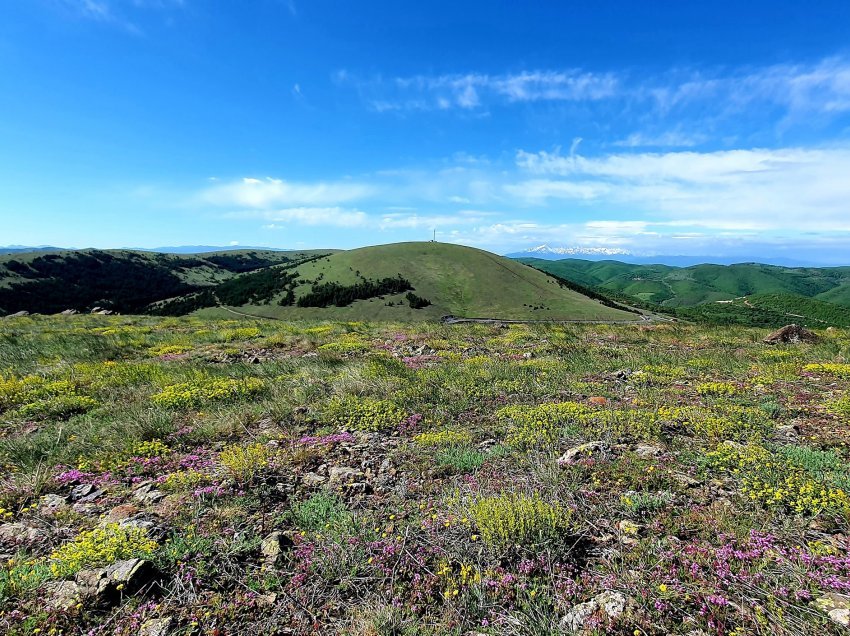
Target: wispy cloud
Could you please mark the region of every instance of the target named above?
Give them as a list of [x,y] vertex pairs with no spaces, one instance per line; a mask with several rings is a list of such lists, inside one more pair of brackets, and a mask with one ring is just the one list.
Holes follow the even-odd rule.
[[701,133],[687,133],[680,130],[672,130],[656,134],[650,134],[643,132],[636,132],[629,135],[624,139],[616,141],[612,144],[617,147],[638,148],[661,148],[694,147],[709,141],[709,136]]
[[363,80],[345,71],[338,72],[334,77],[339,83],[356,85],[371,107],[380,112],[398,110],[439,110],[460,109],[469,111],[485,108],[495,102],[512,103],[547,101],[571,101],[600,100],[614,96],[618,88],[618,79],[611,74],[597,74],[576,70],[557,71],[526,71],[513,74],[493,75],[476,73],[439,75],[435,76],[423,75],[393,78],[389,80],[379,79]]
[[269,178],[262,179],[252,178],[243,179],[212,186],[199,193],[198,197],[204,203],[216,206],[243,207],[259,209],[267,209],[277,206],[333,206],[367,197],[375,192],[375,187],[369,184],[345,181],[304,183],[288,182],[281,179]]
[[489,113],[493,107],[546,102],[582,104],[607,104],[618,113],[618,123],[633,126],[637,131],[615,143],[623,147],[693,147],[702,144],[722,130],[726,138],[742,119],[748,121],[752,132],[782,130],[790,126],[816,126],[850,113],[850,58],[837,56],[806,64],[777,64],[768,66],[712,69],[672,69],[649,75],[633,70],[598,72],[581,69],[540,69],[501,74],[466,73],[396,77],[362,77],[348,70],[338,71],[333,78],[339,85],[354,87],[366,106],[377,112],[428,112]]
[[139,36],[142,32],[136,20],[143,11],[160,11],[184,8],[186,0],[52,0],[76,17],[103,23],[118,27]]
[[704,152],[682,151],[678,152],[615,154],[591,158],[544,152],[531,153],[520,151],[517,156],[517,167],[531,177],[505,187],[517,198],[538,204],[545,199],[558,199],[603,205],[610,209],[629,210],[658,215],[658,219],[721,229],[754,229],[803,228],[821,231],[847,231],[847,202],[850,198],[850,148],[783,148]]
[[340,207],[299,207],[271,210],[253,210],[236,212],[227,214],[228,218],[242,218],[261,219],[268,222],[262,226],[266,229],[283,229],[291,225],[348,228],[360,227],[366,225],[368,218],[366,213],[356,209],[348,209]]

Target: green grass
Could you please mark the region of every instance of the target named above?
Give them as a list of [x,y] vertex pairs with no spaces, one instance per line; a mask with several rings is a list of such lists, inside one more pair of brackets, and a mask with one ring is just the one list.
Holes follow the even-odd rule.
[[[415,242],[377,246],[341,252],[297,267],[301,283],[295,290],[297,297],[309,291],[310,285],[303,281],[335,282],[351,286],[363,277],[375,280],[400,274],[414,285],[416,295],[430,300],[431,306],[412,310],[403,293],[358,301],[347,307],[312,308],[282,307],[275,304],[242,307],[245,312],[282,319],[305,318],[320,318],[336,320],[412,320],[433,319],[449,314],[465,317],[543,320],[635,320],[633,314],[608,307],[559,285],[557,281],[537,270],[485,251],[456,245],[430,242]],[[202,315],[224,315],[221,310],[205,310]]]
[[[295,633],[398,633],[447,634],[552,634],[570,609],[613,590],[627,597],[630,610],[619,618],[591,617],[584,626],[586,633],[710,633],[839,634],[811,601],[846,588],[850,529],[850,433],[846,405],[850,381],[841,361],[850,358],[849,329],[819,330],[819,342],[772,346],[761,343],[768,329],[685,324],[446,324],[423,322],[219,320],[138,316],[39,316],[4,320],[0,338],[0,554],[0,631],[10,634],[107,633],[131,636],[148,620],[170,616],[172,633],[270,633],[285,625]],[[151,560],[161,573],[151,594],[128,587],[98,608],[85,598],[66,611],[50,608],[55,586],[85,570],[136,556]],[[73,394],[97,403],[83,413],[39,408],[44,400]],[[95,494],[91,501],[74,501],[89,485]],[[571,449],[585,445],[571,461],[558,461]]]
[[684,268],[661,265],[637,265],[611,261],[589,261],[577,259],[548,260],[532,258],[519,259],[540,269],[582,284],[623,293],[666,307],[683,307],[721,300],[729,300],[743,296],[774,294],[801,296],[850,307],[850,267],[810,268],[792,268],[749,263],[725,266],[704,264]]

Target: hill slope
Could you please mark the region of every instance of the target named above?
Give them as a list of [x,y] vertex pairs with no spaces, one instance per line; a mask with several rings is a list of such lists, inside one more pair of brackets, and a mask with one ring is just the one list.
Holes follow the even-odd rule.
[[55,313],[68,309],[83,311],[99,306],[123,313],[137,313],[153,302],[216,285],[242,272],[265,268],[277,263],[296,262],[326,251],[288,252],[245,250],[188,255],[165,254],[124,250],[60,250],[46,253],[42,251],[19,254],[0,255],[0,315],[26,310],[32,313]]
[[666,307],[683,307],[759,294],[788,294],[810,298],[850,307],[850,267],[816,268],[792,268],[750,263],[730,265],[699,265],[682,268],[664,265],[636,265],[613,261],[588,261],[580,259],[545,260],[541,259],[518,259],[542,270],[581,284],[615,291]]
[[[223,286],[227,292],[244,279],[259,291],[255,294],[242,294],[243,305],[221,302],[245,313],[278,318],[380,319],[408,320],[413,319],[434,319],[449,314],[466,317],[490,317],[507,319],[558,320],[635,320],[634,314],[608,306],[563,286],[551,276],[520,263],[485,251],[456,245],[428,242],[410,242],[370,247],[341,252],[300,264],[272,268],[281,286],[270,296],[265,290],[269,282],[259,272],[234,279]],[[413,308],[407,297],[408,292],[431,303],[421,308]],[[205,308],[201,314],[222,313],[221,309]]]

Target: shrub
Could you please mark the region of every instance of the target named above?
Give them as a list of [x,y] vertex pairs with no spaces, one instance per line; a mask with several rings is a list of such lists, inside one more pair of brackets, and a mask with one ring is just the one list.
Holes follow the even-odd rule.
[[242,327],[222,332],[222,340],[226,342],[231,342],[258,338],[261,334],[261,329],[254,327]]
[[506,439],[507,444],[523,447],[532,446],[541,443],[550,443],[558,438],[564,426],[578,421],[592,412],[590,408],[582,404],[570,402],[548,403],[533,407],[527,406],[509,406],[499,409],[495,414],[497,419],[512,425]]
[[405,419],[406,413],[393,403],[389,401],[366,397],[347,397],[341,398],[335,398],[328,403],[324,415],[328,421],[343,428],[354,430],[375,431],[388,429],[396,426]]
[[0,601],[37,589],[52,576],[50,569],[42,560],[35,561],[31,560],[9,559],[0,570]]
[[350,520],[350,514],[341,500],[331,493],[320,492],[315,494],[305,501],[294,504],[292,508],[292,516],[296,526],[305,531],[321,531],[333,529],[338,529]]
[[80,533],[75,539],[52,552],[48,558],[50,570],[54,577],[68,577],[85,568],[107,566],[120,560],[135,558],[149,557],[158,547],[157,543],[148,537],[145,529],[132,527],[123,527],[116,523],[109,523],[102,527]]
[[745,497],[766,507],[785,509],[798,514],[816,515],[824,511],[830,511],[846,513],[850,512],[850,499],[844,489],[833,484],[832,474],[817,473],[826,465],[834,465],[831,458],[798,451],[783,451],[777,456],[764,447],[756,444],[744,446],[725,443],[706,455],[707,466],[730,473],[740,478],[740,490]]
[[467,444],[471,442],[472,437],[470,433],[466,431],[457,431],[446,429],[443,430],[423,432],[415,436],[414,440],[419,444],[427,446],[446,446]]
[[814,373],[825,373],[844,378],[850,378],[850,364],[846,363],[816,363],[804,365],[804,371]]
[[657,493],[649,492],[639,492],[629,491],[622,495],[620,501],[624,508],[630,513],[636,515],[643,515],[663,509],[670,505],[673,501],[674,497],[672,493],[666,491],[662,491]]
[[60,395],[27,404],[19,408],[17,412],[21,417],[31,418],[35,417],[42,418],[66,418],[76,414],[84,413],[96,407],[98,403],[93,399],[85,396],[75,395]]
[[269,467],[274,454],[272,449],[262,444],[256,443],[246,446],[232,445],[222,450],[219,456],[219,460],[231,476],[238,482],[251,482],[264,470]]
[[471,505],[471,515],[485,543],[495,548],[506,548],[516,545],[538,545],[554,541],[560,538],[570,527],[570,511],[559,503],[551,503],[543,499],[540,494],[505,493],[479,499]]
[[438,451],[435,458],[439,465],[450,467],[460,472],[473,472],[481,467],[485,460],[485,455],[473,448],[462,446],[449,446]]
[[246,378],[242,380],[222,378],[216,378],[177,384],[167,386],[159,393],[151,397],[152,402],[157,405],[172,408],[185,408],[198,407],[206,402],[215,401],[232,401],[260,393],[265,387],[263,381],[257,378]]
[[702,396],[731,396],[740,393],[740,388],[736,385],[732,383],[722,382],[708,382],[704,383],[698,384],[696,388],[697,393]]

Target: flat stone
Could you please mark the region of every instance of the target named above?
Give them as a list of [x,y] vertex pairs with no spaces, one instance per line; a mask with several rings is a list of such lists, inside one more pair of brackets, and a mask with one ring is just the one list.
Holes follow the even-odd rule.
[[562,466],[569,465],[581,459],[586,459],[606,451],[608,447],[606,443],[602,441],[592,441],[574,447],[565,452],[557,461],[558,465]]
[[132,504],[121,504],[111,509],[104,518],[105,523],[120,523],[129,519],[130,519],[140,512],[140,509],[136,506]]
[[75,577],[75,582],[78,587],[80,599],[86,604],[101,607],[106,607],[116,604],[123,596],[135,594],[155,581],[158,574],[156,569],[150,561],[136,558],[117,562],[107,567],[79,571]]
[[327,478],[314,472],[310,472],[303,475],[301,479],[302,484],[309,487],[318,486],[326,482]]
[[72,500],[76,501],[88,495],[96,489],[92,484],[79,484],[73,488],[70,495]]
[[75,606],[80,600],[80,589],[77,583],[73,581],[56,581],[45,584],[44,591],[45,603],[51,608],[57,610],[69,610]]
[[140,627],[138,634],[138,636],[166,636],[170,630],[173,623],[174,622],[172,617],[165,617],[163,618],[156,618],[145,621]]
[[664,449],[659,446],[651,444],[642,443],[635,446],[635,453],[639,456],[645,458],[652,458],[657,457],[664,453]]
[[581,631],[587,619],[600,610],[608,619],[613,620],[619,618],[627,609],[630,599],[621,593],[614,591],[605,591],[590,600],[572,607],[560,621],[560,629],[567,633],[577,633]]
[[330,484],[343,485],[360,481],[362,481],[364,477],[364,473],[360,470],[348,467],[334,466],[329,468],[329,480]]
[[823,612],[835,623],[844,627],[850,627],[850,596],[834,592],[824,594],[812,602],[811,605]]
[[16,543],[25,542],[30,542],[44,536],[45,532],[39,528],[20,522],[15,522],[0,525],[0,541],[4,541]]
[[41,497],[40,501],[41,507],[48,511],[52,512],[68,507],[67,498],[56,494],[48,494]]
[[261,544],[260,549],[264,562],[268,565],[274,565],[285,551],[292,543],[290,539],[283,532],[275,531],[265,537]]
[[165,493],[159,490],[155,489],[153,482],[144,482],[133,491],[133,498],[139,502],[151,504],[158,502],[166,496]]

